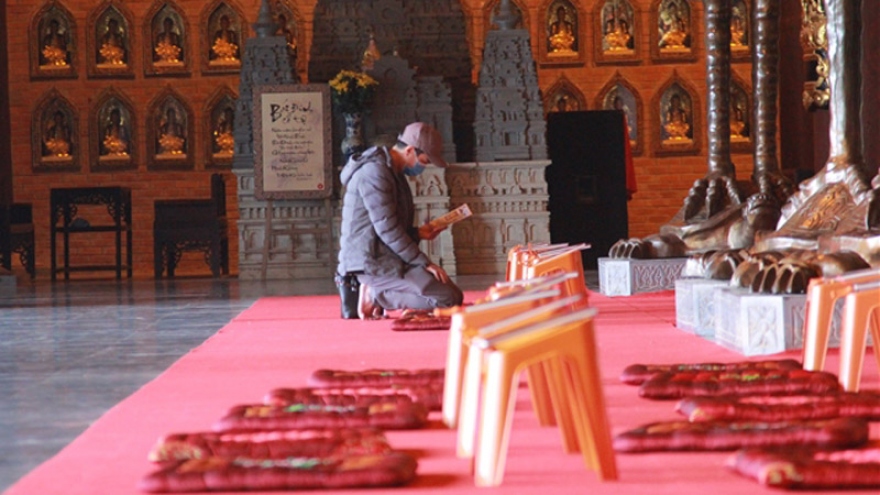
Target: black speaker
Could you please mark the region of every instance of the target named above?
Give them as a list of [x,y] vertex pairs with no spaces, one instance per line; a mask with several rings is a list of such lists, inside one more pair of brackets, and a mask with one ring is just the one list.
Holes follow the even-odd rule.
[[625,129],[624,114],[616,110],[597,111],[553,112],[548,115],[547,137],[548,151],[551,164],[546,171],[549,195],[550,225],[551,242],[556,243],[590,243],[592,248],[583,252],[584,268],[597,268],[598,258],[606,256],[610,247],[620,239],[628,237],[628,218],[627,211]]

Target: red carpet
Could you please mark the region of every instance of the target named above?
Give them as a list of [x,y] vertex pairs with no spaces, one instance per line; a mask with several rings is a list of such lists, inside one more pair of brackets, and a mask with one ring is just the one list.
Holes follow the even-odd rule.
[[[309,373],[318,368],[364,369],[369,368],[439,368],[444,365],[447,334],[441,331],[391,332],[389,321],[340,320],[337,296],[277,297],[262,299],[143,388],[110,410],[70,445],[11,487],[5,495],[135,495],[138,480],[153,469],[145,457],[157,438],[166,433],[208,429],[233,404],[259,401],[270,388],[304,386]],[[603,483],[583,466],[580,456],[563,454],[557,430],[538,426],[525,393],[520,393],[504,483],[499,489],[474,488],[468,463],[454,455],[455,433],[434,421],[433,429],[387,433],[392,446],[418,455],[420,475],[413,484],[392,490],[410,493],[484,493],[488,490],[519,494],[531,493],[550,494],[583,493],[668,495],[779,493],[732,474],[722,467],[728,453],[670,453],[617,455],[620,481]],[[628,364],[709,361],[730,362],[744,359],[740,355],[674,328],[673,292],[609,299],[593,293],[591,303],[598,308],[597,333],[609,418],[615,433],[654,420],[677,419],[672,402],[652,402],[637,398],[636,388],[620,384],[618,374]],[[872,352],[865,359],[864,388],[876,389],[880,380]],[[829,370],[837,370],[836,350],[828,359]],[[876,422],[871,437],[880,438]],[[794,351],[780,357],[801,357]],[[333,493],[360,493],[361,489]],[[482,294],[470,293],[468,301]]]

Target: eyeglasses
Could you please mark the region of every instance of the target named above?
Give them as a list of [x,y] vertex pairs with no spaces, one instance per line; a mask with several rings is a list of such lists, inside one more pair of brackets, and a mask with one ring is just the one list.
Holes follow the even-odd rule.
[[417,147],[413,147],[416,154],[417,160],[420,164],[426,165],[430,164],[430,159],[425,151]]

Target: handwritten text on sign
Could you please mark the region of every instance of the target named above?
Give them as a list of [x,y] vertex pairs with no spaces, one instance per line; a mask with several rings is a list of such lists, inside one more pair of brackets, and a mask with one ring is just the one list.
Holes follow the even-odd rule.
[[305,92],[301,93],[262,93],[263,190],[267,192],[290,191],[311,191],[325,189],[324,161],[325,157],[324,124],[322,109],[322,96],[320,92]]

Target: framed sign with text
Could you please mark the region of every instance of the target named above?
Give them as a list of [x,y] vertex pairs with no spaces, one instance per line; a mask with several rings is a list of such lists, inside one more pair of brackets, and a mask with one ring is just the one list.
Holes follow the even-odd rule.
[[254,87],[254,117],[255,195],[257,199],[295,199],[326,198],[332,194],[332,171],[330,90],[327,84],[305,84],[301,85],[271,85]]

